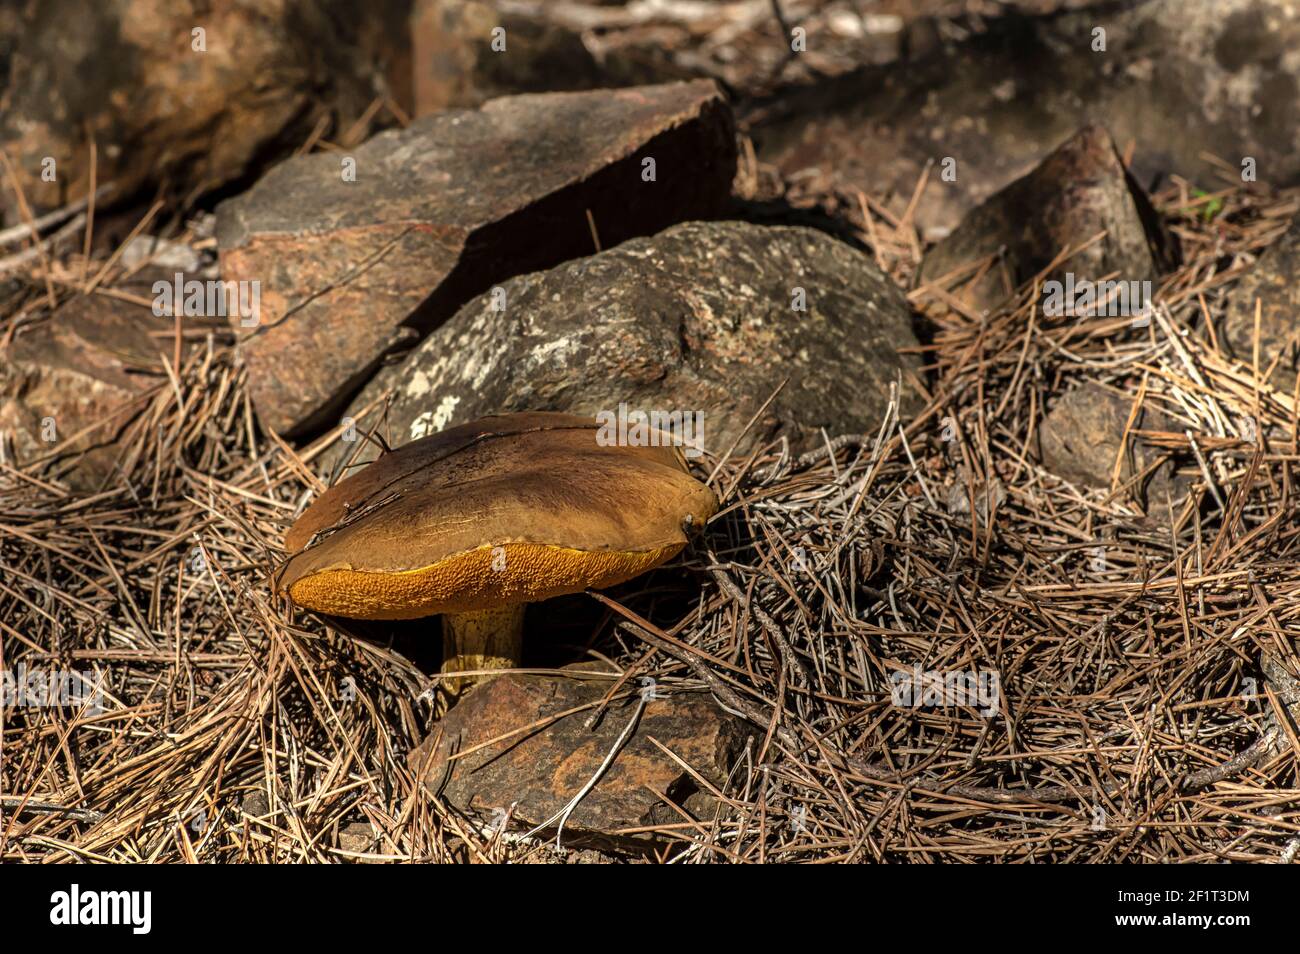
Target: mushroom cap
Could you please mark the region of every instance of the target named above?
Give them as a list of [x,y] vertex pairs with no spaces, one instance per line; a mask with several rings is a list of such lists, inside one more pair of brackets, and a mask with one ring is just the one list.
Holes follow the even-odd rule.
[[298,605],[332,615],[368,619],[403,619],[483,609],[615,585],[673,558],[687,543],[686,526],[701,527],[718,507],[713,491],[689,475],[679,449],[671,446],[601,446],[594,419],[551,413],[532,412],[487,418],[421,439],[389,453],[320,496],[285,536],[290,551],[320,538],[291,557],[279,570],[275,585]]

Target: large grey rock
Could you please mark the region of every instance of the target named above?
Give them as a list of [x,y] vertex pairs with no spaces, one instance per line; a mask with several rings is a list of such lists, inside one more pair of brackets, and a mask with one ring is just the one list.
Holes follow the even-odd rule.
[[712,80],[610,91],[544,94],[495,99],[477,111],[445,111],[374,138],[354,152],[354,177],[335,153],[290,159],[269,173],[249,192],[217,207],[222,279],[260,283],[260,318],[251,328],[236,320],[255,405],[264,424],[283,434],[308,430],[369,376],[387,349],[428,331],[473,295],[516,274],[549,266],[593,250],[592,222],[602,243],[611,244],[690,218],[708,217],[726,204],[735,167],[735,141],[730,110]]
[[[392,391],[386,421],[394,445],[491,413],[530,409],[595,413],[617,409],[701,412],[705,451],[723,454],[784,378],[789,380],[742,446],[781,431],[799,448],[820,443],[819,428],[831,433],[876,431],[886,408],[890,383],[901,378],[905,411],[915,408],[919,400],[905,373],[919,369],[918,356],[899,354],[900,347],[916,347],[909,309],[899,289],[863,253],[811,229],[718,222],[688,223],[546,272],[523,275],[472,301],[399,364],[380,371],[347,412],[365,428],[377,417],[361,417],[361,409]],[[806,312],[792,307],[802,288]]]

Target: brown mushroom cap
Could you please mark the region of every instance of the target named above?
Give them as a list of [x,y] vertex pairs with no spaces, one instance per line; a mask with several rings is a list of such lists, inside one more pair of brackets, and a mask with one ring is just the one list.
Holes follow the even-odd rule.
[[285,536],[288,548],[308,542],[316,532],[338,526],[315,544],[291,557],[278,573],[277,586],[300,605],[327,614],[366,619],[401,619],[485,609],[613,585],[631,578],[675,556],[686,543],[686,523],[700,527],[718,508],[713,491],[690,476],[676,447],[600,446],[594,420],[559,414],[526,413],[489,418],[416,441],[385,456],[321,496]]
[[[284,547],[292,554],[308,544],[313,534],[335,526],[370,498],[375,498],[384,488],[398,484],[404,478],[422,471],[419,479],[455,482],[457,462],[453,456],[473,444],[530,431],[575,428],[585,429],[593,426],[591,419],[555,412],[523,412],[488,417],[444,430],[407,444],[394,452],[386,454],[321,494],[285,534]],[[444,460],[446,465],[433,467]]]

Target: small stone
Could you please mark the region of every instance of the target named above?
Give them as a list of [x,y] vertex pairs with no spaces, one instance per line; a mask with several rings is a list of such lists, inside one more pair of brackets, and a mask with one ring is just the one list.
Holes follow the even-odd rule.
[[987,526],[990,515],[995,515],[1008,498],[1004,484],[996,475],[985,481],[970,481],[964,466],[959,466],[954,482],[949,487],[944,501],[948,512],[952,516],[969,518],[972,512],[971,505],[972,497],[974,501],[974,512],[978,526]]
[[270,813],[269,803],[266,794],[260,789],[249,792],[242,801],[241,806],[243,813],[255,818],[263,818]]
[[[474,813],[486,827],[511,817],[514,829],[545,824],[590,782],[624,733],[640,702],[636,695],[610,704],[593,728],[586,725],[612,684],[610,678],[580,678],[584,667],[578,666],[571,677],[506,674],[480,685],[455,706],[410,757],[411,766],[422,774],[426,787],[461,811]],[[646,705],[636,727],[605,773],[571,813],[564,825],[564,842],[582,844],[584,833],[618,841],[636,835],[626,830],[681,821],[681,815],[670,805],[689,805],[703,818],[714,809],[713,800],[665,748],[711,784],[721,788],[753,730],[745,723],[721,710],[707,693],[660,687]],[[447,761],[456,752],[469,752],[465,757]],[[471,753],[477,745],[501,739]],[[547,825],[553,838],[555,823]]]
[[119,262],[122,269],[128,272],[144,268],[153,273],[165,274],[169,279],[177,272],[183,273],[186,279],[216,279],[217,273],[214,262],[209,262],[203,255],[189,244],[148,235],[141,235],[131,239],[123,249]]
[[1260,310],[1258,362],[1261,377],[1274,367],[1268,383],[1290,397],[1293,393],[1300,361],[1300,343],[1296,336],[1300,328],[1300,219],[1296,219],[1288,231],[1262,254],[1252,269],[1243,276],[1229,292],[1226,313],[1219,338],[1232,357],[1249,367],[1255,363],[1255,326],[1256,300]]
[[[1109,488],[1133,402],[1131,397],[1121,395],[1089,381],[1067,392],[1041,423],[1038,435],[1040,461],[1047,470],[1071,482],[1102,489]],[[1181,434],[1182,430],[1166,413],[1152,407],[1148,398],[1130,429],[1119,477],[1121,485],[1146,470],[1167,452],[1143,440],[1134,430]],[[1186,489],[1186,482],[1175,475],[1173,461],[1165,460],[1133,490],[1131,495],[1140,501],[1163,506],[1166,496],[1178,499]]]
[[[338,835],[338,847],[344,851],[359,855],[376,852],[376,834],[369,822],[354,822],[340,829]],[[373,859],[351,859],[363,862],[373,862]]]
[[[143,408],[146,393],[167,381],[160,356],[172,353],[172,319],[155,317],[149,309],[104,294],[72,298],[45,321],[16,335],[0,365],[0,440],[8,435],[20,466],[55,452],[57,461],[75,458],[74,468],[62,477],[74,489],[94,490],[113,475],[119,452],[115,442]],[[100,425],[85,434],[80,433],[92,425]]]
[[[1169,242],[1146,198],[1130,180],[1107,132],[1095,126],[1083,129],[1044,160],[1029,174],[1005,188],[968,214],[959,227],[925,254],[918,282],[935,283],[958,294],[975,310],[990,310],[1047,267],[1066,249],[1082,247],[1104,230],[1106,236],[1065,261],[1044,280],[1062,280],[1071,272],[1075,281],[1098,282],[1115,272],[1115,282],[1154,282]],[[979,277],[951,278],[962,266],[972,266],[1001,252],[1001,259]]]

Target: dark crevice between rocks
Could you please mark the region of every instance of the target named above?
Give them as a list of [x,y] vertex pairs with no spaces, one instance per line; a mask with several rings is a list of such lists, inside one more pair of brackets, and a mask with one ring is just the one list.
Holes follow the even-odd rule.
[[730,220],[765,226],[797,226],[813,228],[839,240],[865,254],[871,254],[871,248],[859,238],[857,228],[846,218],[816,207],[796,207],[785,199],[753,200],[734,198],[727,212],[721,217]]
[[1175,271],[1182,265],[1182,250],[1176,234],[1166,226],[1149,198],[1150,193],[1142,188],[1130,169],[1126,167],[1123,174],[1145,235],[1158,278]]

